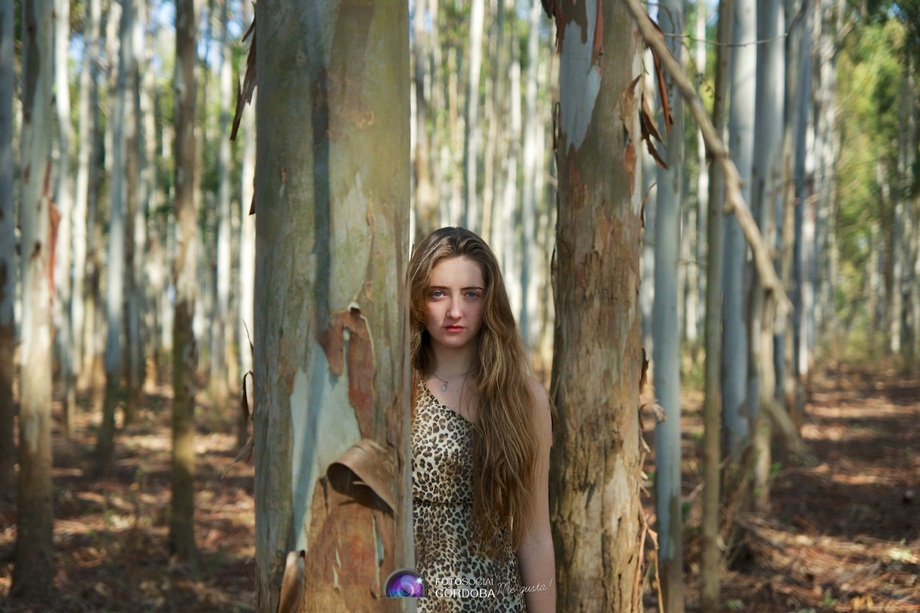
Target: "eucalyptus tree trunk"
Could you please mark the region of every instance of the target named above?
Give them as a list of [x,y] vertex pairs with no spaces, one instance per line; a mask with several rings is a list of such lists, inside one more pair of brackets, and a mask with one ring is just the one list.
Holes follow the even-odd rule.
[[[745,403],[748,381],[748,346],[746,319],[744,304],[744,270],[747,247],[736,217],[730,216],[725,219],[724,238],[722,368],[722,418],[725,454],[734,454],[743,446],[749,431],[748,410]],[[756,72],[756,45],[732,47],[731,74],[731,103],[729,111],[729,148],[743,182],[741,191],[744,202],[750,202],[750,183],[754,140]],[[756,3],[752,0],[736,0],[733,12],[733,43],[740,44],[756,40]]]
[[[684,607],[682,560],[681,459],[680,348],[681,330],[678,308],[678,274],[681,252],[681,209],[683,181],[683,100],[668,74],[665,79],[673,124],[668,126],[668,118],[662,114],[658,132],[666,135],[667,168],[657,168],[657,205],[654,228],[654,300],[651,319],[653,342],[652,360],[655,365],[653,381],[658,404],[665,410],[666,419],[655,426],[655,499],[658,528],[658,562],[664,609],[668,613],[683,613]],[[683,23],[685,8],[684,0],[666,0],[659,8],[658,20],[661,31],[675,35],[667,39],[672,54],[681,61]]]
[[[785,30],[784,17],[780,0],[762,0],[757,7],[757,39],[768,42],[761,44],[758,52],[756,94],[756,122],[754,138],[754,157],[752,173],[752,212],[768,245],[775,243],[776,208],[780,191],[779,173],[782,131],[784,91],[784,42],[780,36]],[[773,401],[775,390],[775,377],[773,355],[773,298],[765,294],[755,267],[750,265],[749,271],[752,276],[749,298],[749,380],[747,401],[754,454],[754,510],[766,512],[769,500],[770,440],[770,425],[762,405]]]
[[821,194],[817,187],[818,181],[816,173],[821,155],[821,144],[818,128],[820,117],[819,104],[821,93],[820,84],[821,64],[822,60],[820,50],[823,26],[822,11],[823,2],[814,2],[810,6],[811,28],[807,30],[809,38],[808,43],[804,48],[809,49],[810,69],[812,84],[808,105],[807,148],[805,167],[805,175],[806,197],[804,198],[802,243],[803,267],[803,332],[802,341],[803,351],[799,356],[804,360],[801,392],[797,402],[801,411],[804,411],[804,387],[811,373],[816,348],[815,323],[816,314],[815,291],[817,270],[815,249],[818,211],[822,208],[824,203],[820,201]]
[[514,44],[504,37],[505,22],[514,23],[514,9],[505,13],[505,0],[496,0],[496,15],[494,21],[496,33],[496,50],[492,58],[493,86],[492,119],[490,123],[489,146],[494,148],[491,192],[492,196],[492,210],[488,232],[484,231],[484,239],[488,241],[499,262],[503,262],[504,210],[504,198],[508,176],[508,160],[511,144],[509,133],[510,98],[509,89],[511,48]]
[[131,43],[133,12],[133,0],[122,0],[119,28],[119,53],[116,89],[113,93],[111,114],[113,150],[109,190],[110,199],[107,266],[106,271],[106,315],[107,329],[105,359],[105,388],[102,419],[96,444],[97,468],[102,473],[109,473],[112,467],[114,450],[115,410],[119,400],[120,381],[123,367],[120,334],[122,328],[125,267],[125,228],[124,201],[127,190],[125,186],[125,138],[126,108],[128,104],[128,69],[132,62],[133,48]]
[[868,290],[867,295],[867,334],[870,344],[873,343],[878,327],[878,320],[879,302],[878,298],[880,282],[880,260],[879,237],[880,233],[879,222],[874,222],[870,229],[868,250],[869,254],[866,273]]
[[[708,242],[706,296],[705,340],[705,391],[703,412],[704,436],[702,451],[703,474],[705,486],[703,492],[701,561],[700,578],[700,607],[702,613],[717,613],[720,609],[720,587],[721,553],[719,545],[720,522],[721,456],[720,449],[721,433],[722,295],[723,220],[724,176],[719,164],[713,164],[710,172],[707,231]],[[721,0],[719,6],[717,58],[715,72],[714,89],[713,124],[720,135],[724,134],[725,126],[731,52],[726,45],[732,40],[733,0]]]
[[[908,241],[907,248],[905,287],[906,291],[904,336],[902,350],[907,372],[910,376],[917,377],[920,373],[920,289],[918,289],[918,277],[920,277],[920,199],[913,195],[906,218],[908,224],[904,231]],[[917,153],[917,99],[908,96],[907,123],[907,148],[905,164],[907,186],[913,185],[915,178],[913,170]],[[913,91],[915,81],[912,73],[908,71],[908,90]]]
[[818,205],[815,224],[814,261],[815,275],[813,286],[815,301],[815,332],[816,346],[826,336],[832,311],[832,297],[829,292],[830,281],[828,271],[830,261],[829,238],[831,230],[830,223],[834,207],[832,192],[835,156],[835,139],[833,133],[833,91],[835,87],[835,47],[839,32],[832,29],[834,3],[822,4],[826,14],[822,19],[818,49],[820,82],[819,97],[815,107],[815,125]]
[[[511,110],[510,114],[511,134],[509,142],[507,179],[505,185],[502,210],[502,227],[499,251],[502,255],[502,268],[504,277],[510,279],[519,278],[520,268],[517,256],[520,250],[516,230],[518,226],[515,220],[515,213],[519,208],[518,181],[518,164],[521,154],[522,116],[521,101],[521,66],[518,45],[512,44],[511,54],[510,95]],[[507,286],[509,301],[513,312],[519,313],[522,305],[522,297],[519,285],[511,283]]]
[[[697,234],[695,255],[698,273],[697,282],[697,294],[698,302],[696,327],[701,334],[705,334],[705,309],[707,276],[704,272],[704,264],[706,260],[707,246],[708,208],[709,184],[709,166],[706,157],[706,149],[701,129],[697,129],[697,143],[699,171],[697,185]],[[696,0],[697,17],[695,28],[697,43],[694,53],[699,82],[698,89],[702,84],[707,64],[706,39],[706,5],[705,0]]]
[[696,251],[698,236],[695,231],[697,224],[697,209],[690,205],[689,185],[684,185],[681,190],[687,192],[687,205],[681,207],[682,227],[681,254],[678,266],[678,271],[682,279],[679,283],[680,292],[679,297],[683,307],[680,311],[681,333],[681,339],[695,342],[697,338],[697,330],[700,270],[694,256]]
[[24,0],[22,4],[22,106],[23,116],[20,139],[21,187],[20,225],[22,301],[23,305],[20,338],[19,473],[17,535],[13,561],[11,598],[40,598],[49,596],[54,588],[54,579],[51,410],[52,366],[51,279],[53,246],[50,218],[53,195],[49,183],[51,167],[53,58],[53,29],[52,2]]
[[423,237],[439,227],[437,202],[431,178],[431,159],[428,129],[428,98],[426,94],[431,82],[427,74],[429,58],[428,45],[428,36],[425,26],[425,20],[427,0],[414,0],[413,28],[414,48],[415,116],[416,120],[415,129],[416,140],[415,159],[415,174],[416,178],[415,205],[418,220],[415,235]]
[[[249,213],[253,206],[253,186],[255,167],[256,144],[255,121],[255,106],[258,92],[254,92],[251,105],[244,107],[241,122],[243,140],[241,148],[241,204],[239,262],[239,339],[241,371],[243,375],[240,385],[246,385],[246,373],[253,369],[250,341],[254,341],[253,315],[255,274],[255,217]],[[241,411],[238,423],[238,444],[241,448],[249,440],[248,421]],[[250,3],[243,1],[243,29],[247,31],[252,20]],[[248,385],[251,391],[251,378]]]
[[448,127],[450,140],[449,147],[450,188],[449,211],[447,216],[449,220],[448,225],[455,226],[468,223],[464,208],[461,180],[462,174],[461,164],[457,159],[457,153],[461,148],[459,132],[460,121],[458,109],[458,71],[460,70],[457,49],[451,45],[447,52],[447,95]]
[[[256,478],[256,576],[258,612],[278,611],[285,559],[301,568],[295,573],[305,611],[392,611],[408,609],[408,601],[381,599],[384,581],[393,569],[414,565],[411,498],[405,275],[409,252],[410,139],[408,10],[404,1],[382,0],[374,4],[345,0],[334,10],[312,10],[312,3],[265,0],[256,5],[259,105],[257,111],[256,217],[257,249],[256,255],[254,451]],[[297,55],[298,70],[292,72],[290,58]],[[367,157],[375,149],[389,155]]]
[[[621,612],[631,608],[640,541],[638,400],[642,357],[638,294],[641,235],[638,100],[634,79],[641,74],[634,22],[625,3],[586,0],[575,5],[560,2],[555,18],[560,37],[559,110],[555,146],[559,176],[555,286],[556,321],[551,394],[560,415],[558,443],[553,446],[549,482],[557,560],[567,561],[557,566],[559,611]],[[620,105],[623,95],[633,103]]]
[[72,258],[72,227],[75,223],[71,177],[70,142],[71,136],[70,97],[68,71],[70,32],[70,0],[55,0],[53,13],[54,25],[54,56],[55,106],[57,122],[57,140],[59,155],[57,162],[57,181],[55,193],[55,203],[61,216],[58,225],[54,263],[55,292],[59,319],[60,377],[62,390],[63,416],[61,427],[63,437],[70,439],[75,425],[76,397],[73,373],[74,356],[71,314],[72,302],[71,266]]
[[229,36],[227,32],[228,16],[227,0],[221,4],[218,38],[221,49],[221,56],[219,77],[220,91],[220,103],[218,163],[219,188],[217,206],[217,272],[216,303],[212,320],[212,339],[210,384],[217,411],[223,411],[229,400],[228,359],[227,350],[232,346],[233,338],[229,317],[230,310],[231,258],[231,198],[230,185],[231,147],[229,138],[230,104],[232,96],[232,70],[230,53],[231,49]]
[[74,208],[73,243],[73,288],[71,313],[73,344],[73,368],[78,380],[84,376],[84,353],[86,314],[86,297],[85,284],[87,263],[88,213],[87,208],[90,182],[91,164],[94,160],[97,105],[92,104],[96,97],[96,80],[98,61],[101,12],[101,0],[90,0],[84,20],[84,47],[78,106],[78,137],[79,145]]
[[522,337],[528,352],[533,351],[536,344],[536,335],[537,325],[535,313],[537,299],[536,286],[532,269],[536,265],[535,232],[534,220],[537,205],[536,184],[536,174],[542,171],[538,160],[542,158],[542,152],[537,150],[537,131],[542,129],[537,120],[537,76],[539,69],[539,30],[541,11],[541,5],[535,2],[530,5],[528,44],[528,65],[525,98],[524,142],[523,155],[523,184],[521,210],[522,237],[521,246],[521,298],[519,322]]
[[477,234],[481,232],[481,214],[477,186],[477,173],[481,136],[481,128],[479,118],[479,85],[482,57],[482,36],[484,25],[485,0],[471,0],[469,27],[469,76],[466,105],[465,148],[465,195],[464,226]]
[[[137,376],[138,394],[141,389],[141,380],[148,391],[154,391],[158,378],[159,353],[157,291],[163,291],[164,264],[158,259],[162,254],[162,245],[159,236],[156,212],[159,204],[156,165],[156,121],[153,103],[155,95],[154,74],[151,63],[153,36],[145,31],[150,20],[148,3],[141,1],[135,26],[136,46],[135,54],[138,67],[138,93],[136,109],[137,153],[139,162],[138,191],[138,208],[135,213],[135,278],[140,280],[142,289],[139,319],[143,318],[145,325],[142,337],[139,371]],[[152,236],[148,259],[147,235],[150,229]],[[147,224],[148,213],[154,223]],[[150,283],[144,280],[145,274]]]
[[795,99],[799,106],[796,116],[798,136],[796,140],[795,171],[794,245],[792,262],[793,294],[793,358],[794,403],[792,412],[799,416],[803,389],[803,379],[807,374],[807,318],[806,313],[809,308],[806,284],[807,238],[804,233],[806,200],[810,196],[807,158],[809,154],[808,129],[811,122],[811,103],[812,67],[811,48],[813,12],[805,8],[801,18],[804,22],[798,50],[799,61],[798,76],[799,82]]
[[[209,131],[208,112],[211,67],[207,60],[207,56],[195,53],[198,62],[196,102],[196,162],[198,169],[194,176],[195,185],[194,192],[195,209],[202,227],[196,236],[198,240],[195,277],[197,284],[197,298],[194,303],[192,328],[198,351],[196,359],[196,370],[203,378],[210,375],[211,340],[214,333],[209,321],[215,299],[216,285],[213,274],[216,269],[211,262],[213,251],[210,244],[216,233],[213,227],[214,214],[213,193],[202,189],[202,176],[207,169],[205,153],[206,147],[213,142],[213,134]],[[213,38],[213,19],[216,0],[207,0],[206,10],[203,0],[197,0],[197,7],[205,15],[198,20],[204,22],[201,44],[205,49],[210,48]]]
[[129,37],[123,43],[130,47],[130,58],[126,67],[127,74],[124,110],[124,180],[122,191],[125,207],[125,302],[127,309],[127,363],[124,368],[127,381],[127,392],[123,414],[125,426],[134,421],[140,399],[142,379],[141,368],[143,357],[143,345],[141,335],[141,315],[144,284],[141,274],[145,233],[143,222],[145,211],[141,210],[139,200],[139,147],[137,118],[139,73],[137,61],[139,36],[137,6],[133,6]]
[[503,55],[504,0],[497,0],[495,4],[495,13],[492,17],[488,45],[489,58],[492,58],[490,72],[486,80],[485,119],[488,123],[488,133],[485,141],[484,164],[483,211],[482,238],[491,244],[491,235],[495,222],[495,195],[500,193],[497,177],[501,176],[501,172],[496,173],[496,149],[501,150],[503,143],[499,143],[499,126],[505,119],[501,94],[504,90],[502,73],[507,58]]
[[14,359],[16,342],[15,309],[17,278],[15,250],[16,244],[16,224],[14,190],[13,137],[14,55],[14,0],[0,0],[0,491],[13,492],[16,480],[16,448],[14,435],[15,409],[13,398],[13,382],[16,370]]
[[[797,18],[801,0],[783,0],[784,21],[789,29],[784,46],[785,53],[783,131],[781,146],[782,155],[780,203],[776,212],[776,223],[778,228],[776,265],[779,270],[785,291],[791,296],[794,290],[792,272],[794,249],[794,204],[795,192],[794,169],[797,146],[798,112],[800,108],[796,96],[799,86],[799,48],[801,41],[802,20]],[[776,376],[775,398],[785,406],[794,420],[799,419],[795,407],[794,348],[794,311],[786,315],[786,321],[779,334],[774,335],[774,361]]]
[[906,160],[908,148],[915,146],[907,143],[908,131],[907,108],[913,93],[909,89],[909,65],[906,52],[901,77],[901,92],[899,108],[898,151],[897,161],[898,165],[897,181],[893,196],[894,220],[891,239],[893,260],[892,265],[893,281],[892,312],[890,334],[890,348],[892,353],[898,354],[903,352],[902,324],[903,314],[904,274],[907,238],[904,233],[907,209],[905,205],[909,197]]
[[[114,121],[106,121],[104,127],[100,128],[101,121],[97,123],[94,138],[94,154],[96,158],[89,163],[92,170],[94,163],[104,167],[104,173],[90,172],[88,199],[90,207],[87,226],[87,233],[89,245],[87,256],[87,288],[91,290],[86,297],[86,327],[82,373],[85,377],[86,387],[81,380],[77,385],[82,389],[91,386],[94,399],[93,406],[104,413],[105,393],[105,377],[104,356],[106,340],[106,315],[102,294],[103,280],[108,277],[104,264],[106,243],[103,239],[103,215],[105,208],[100,201],[105,190],[111,194],[111,182],[113,175],[113,143]],[[121,5],[117,2],[110,0],[105,4],[105,46],[101,56],[90,106],[95,109],[99,109],[99,80],[104,81],[108,99],[113,100],[117,84],[119,43],[119,26],[121,15]],[[110,113],[114,111],[114,104],[110,103]]]
[[[657,202],[657,164],[646,148],[642,148],[642,197],[645,202],[643,213],[644,219],[644,228],[642,239],[640,297],[639,296],[642,324],[643,346],[648,356],[654,353],[654,340],[652,332],[652,313],[654,301],[655,237]],[[657,84],[655,75],[653,70],[644,76],[643,91],[653,116],[656,111],[656,98],[654,94]],[[652,66],[653,58],[651,50],[646,49],[643,65]],[[653,380],[655,365],[653,360],[648,364],[648,377]]]
[[435,202],[437,226],[442,227],[448,225],[450,204],[448,196],[446,176],[448,165],[447,146],[441,139],[442,130],[440,121],[446,97],[442,66],[442,52],[440,40],[439,0],[420,0],[426,2],[430,18],[430,38],[427,39],[429,52],[427,60],[431,71],[427,90],[430,94],[431,108],[435,110],[431,120],[430,144],[431,176],[432,186],[438,186],[432,189],[432,198]]
[[172,442],[172,475],[168,547],[179,559],[188,560],[195,556],[194,523],[194,494],[195,460],[194,441],[195,375],[197,364],[197,345],[192,329],[192,320],[197,296],[198,230],[196,205],[197,165],[195,130],[195,112],[197,92],[197,41],[198,11],[194,0],[177,0],[175,28],[176,33],[174,141],[175,187],[174,206],[178,236],[177,253],[174,264],[175,302],[172,357],[173,369]]

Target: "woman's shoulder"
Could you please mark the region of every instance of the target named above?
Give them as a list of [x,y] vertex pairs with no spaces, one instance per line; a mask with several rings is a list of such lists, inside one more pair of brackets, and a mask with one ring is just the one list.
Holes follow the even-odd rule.
[[537,402],[538,407],[546,406],[548,409],[548,394],[542,383],[533,377],[528,377],[528,382],[532,392]]

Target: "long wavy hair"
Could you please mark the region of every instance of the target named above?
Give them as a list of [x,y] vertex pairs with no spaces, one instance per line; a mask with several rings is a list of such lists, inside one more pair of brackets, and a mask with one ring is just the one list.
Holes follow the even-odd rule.
[[516,551],[530,524],[534,502],[533,482],[538,448],[533,427],[536,404],[529,379],[531,369],[511,308],[497,260],[490,248],[479,236],[464,228],[446,227],[435,231],[423,240],[410,258],[408,274],[410,291],[410,357],[413,368],[411,408],[414,420],[418,382],[432,373],[434,355],[427,327],[428,315],[428,291],[432,270],[442,261],[463,256],[479,265],[484,278],[482,324],[478,337],[478,349],[470,374],[478,404],[478,420],[473,436],[473,540],[486,555],[494,555],[510,543]]

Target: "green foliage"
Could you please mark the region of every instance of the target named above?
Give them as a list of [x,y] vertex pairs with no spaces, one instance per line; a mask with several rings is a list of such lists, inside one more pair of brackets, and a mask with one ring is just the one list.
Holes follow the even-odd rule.
[[738,611],[743,609],[744,603],[739,599],[731,599],[726,602],[725,605],[729,610],[734,611]]
[[902,81],[908,33],[907,26],[899,19],[867,20],[854,26],[853,31],[842,40],[837,62],[836,100],[838,105],[837,122],[842,144],[836,175],[838,202],[836,225],[840,255],[840,271],[835,298],[837,312],[849,329],[855,324],[865,325],[866,317],[864,296],[868,295],[868,267],[872,253],[878,251],[879,233],[890,217],[890,203],[883,207],[887,193],[899,184],[897,160]]

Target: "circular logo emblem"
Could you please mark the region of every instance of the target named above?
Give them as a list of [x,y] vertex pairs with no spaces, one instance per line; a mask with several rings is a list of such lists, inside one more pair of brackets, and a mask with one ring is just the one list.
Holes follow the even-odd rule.
[[427,591],[424,582],[420,575],[413,569],[404,568],[395,570],[386,579],[384,592],[387,597],[396,597],[400,598],[415,597],[426,597]]

